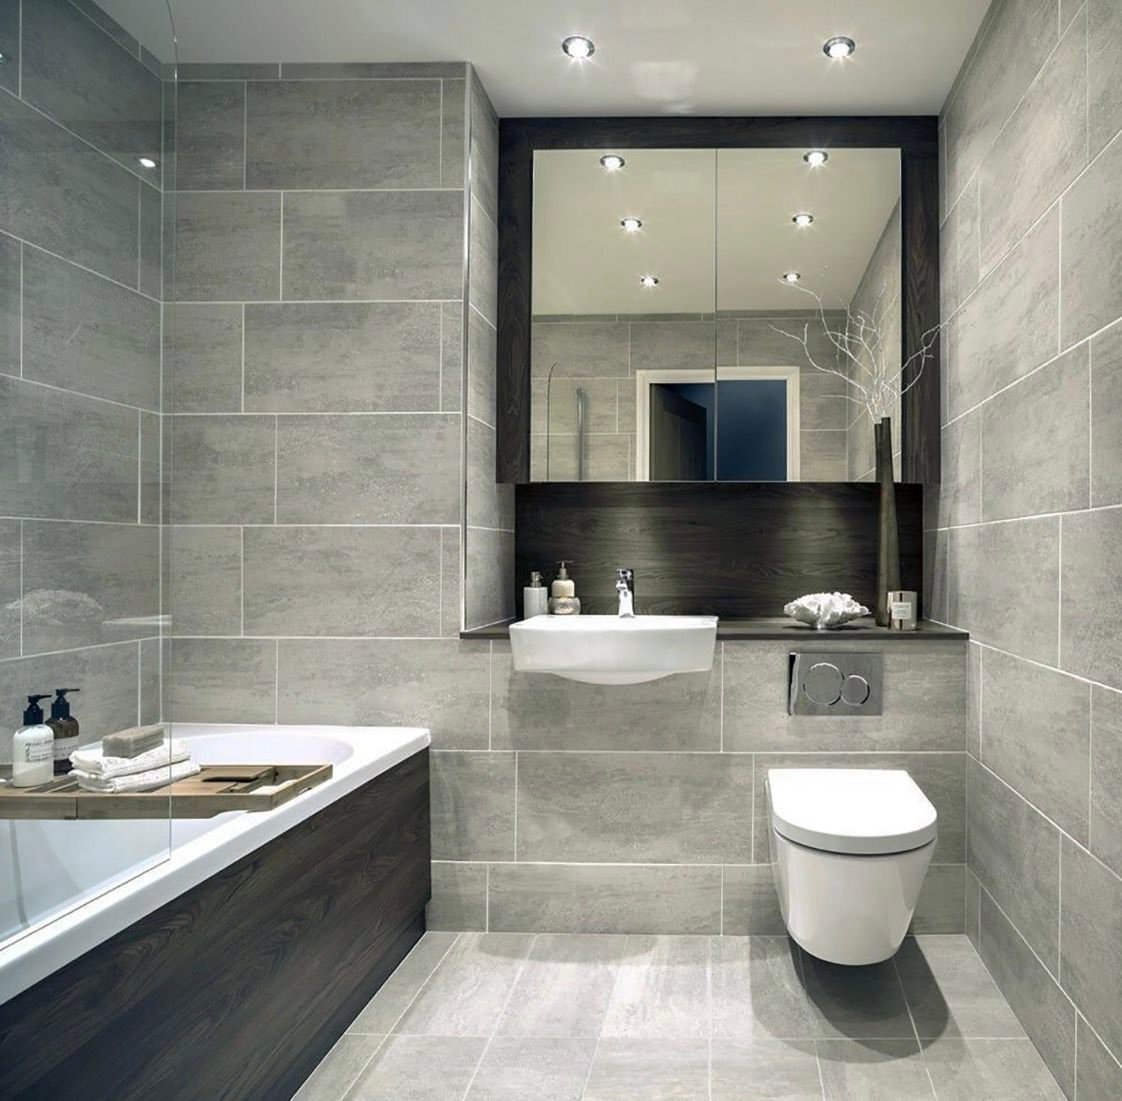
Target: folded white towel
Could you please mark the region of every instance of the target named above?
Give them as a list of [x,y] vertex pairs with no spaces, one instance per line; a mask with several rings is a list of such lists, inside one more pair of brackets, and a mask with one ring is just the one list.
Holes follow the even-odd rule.
[[69,775],[77,780],[80,787],[86,791],[111,794],[118,793],[151,790],[201,772],[201,765],[189,759],[170,765],[138,773],[108,778],[97,776],[77,770],[71,771]]
[[100,744],[81,748],[70,754],[70,762],[75,769],[104,779],[144,772],[159,767],[185,760],[189,757],[189,751],[182,741],[172,740],[131,758],[105,756]]

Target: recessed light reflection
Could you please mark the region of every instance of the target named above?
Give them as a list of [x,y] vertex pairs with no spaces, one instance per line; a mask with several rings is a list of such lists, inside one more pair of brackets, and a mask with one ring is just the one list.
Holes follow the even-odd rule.
[[565,54],[572,59],[580,61],[590,58],[595,51],[595,44],[588,37],[576,35],[568,37],[562,42],[562,48]]
[[139,166],[150,170],[158,167],[158,161],[148,156],[142,156],[138,157]]
[[636,232],[641,228],[643,223],[640,219],[633,217],[626,217],[621,220],[620,225],[625,231],[632,232]]
[[599,163],[606,171],[613,172],[621,170],[624,166],[626,162],[621,156],[612,154],[602,156],[599,160]]
[[804,154],[803,158],[806,163],[812,167],[817,167],[825,164],[829,158],[829,154],[824,150],[818,149],[808,151]]
[[814,220],[814,216],[808,212],[796,213],[792,218],[792,222],[799,227],[806,227],[812,224]]
[[794,284],[801,280],[801,273],[794,271],[790,271],[783,274],[781,278],[785,282],[789,284]]
[[640,280],[641,285],[647,288],[654,288],[659,284],[659,280],[656,276],[648,274],[641,277]]
[[826,41],[823,46],[823,52],[832,59],[843,59],[852,55],[857,47],[853,39],[845,36],[835,36]]

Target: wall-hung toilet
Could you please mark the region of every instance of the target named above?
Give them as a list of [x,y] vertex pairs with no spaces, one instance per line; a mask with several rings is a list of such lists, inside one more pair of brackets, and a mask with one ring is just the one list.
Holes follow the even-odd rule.
[[827,961],[855,966],[889,959],[898,949],[909,926],[935,846],[937,811],[905,770],[866,769],[770,769],[767,780],[773,872],[783,918],[791,937],[812,955]]

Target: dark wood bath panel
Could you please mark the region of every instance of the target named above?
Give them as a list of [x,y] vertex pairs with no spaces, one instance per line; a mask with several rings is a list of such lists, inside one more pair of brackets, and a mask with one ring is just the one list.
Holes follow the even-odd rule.
[[424,932],[424,907],[431,894],[428,750],[424,749],[126,929],[0,1007],[0,1097],[69,1101],[281,1101],[290,1097]]

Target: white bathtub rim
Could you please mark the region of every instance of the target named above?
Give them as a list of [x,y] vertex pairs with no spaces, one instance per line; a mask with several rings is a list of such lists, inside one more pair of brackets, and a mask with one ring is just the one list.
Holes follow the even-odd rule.
[[332,778],[265,814],[246,813],[237,820],[195,838],[122,883],[37,928],[0,951],[0,1005],[155,910],[431,744],[430,732],[424,728],[329,726],[278,726],[262,724],[203,724],[175,722],[173,734],[187,738],[226,732],[259,733],[271,737],[308,733],[351,742],[356,752],[335,766]]

